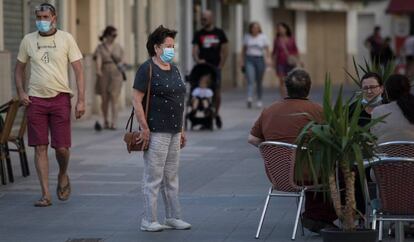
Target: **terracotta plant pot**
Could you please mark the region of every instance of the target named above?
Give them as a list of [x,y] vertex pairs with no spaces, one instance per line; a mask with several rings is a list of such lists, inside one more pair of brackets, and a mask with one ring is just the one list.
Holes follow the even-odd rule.
[[377,236],[378,232],[374,230],[368,229],[358,229],[354,231],[344,231],[340,229],[332,228],[328,228],[330,229],[323,229],[322,228],[321,233],[323,240],[323,242],[377,242]]

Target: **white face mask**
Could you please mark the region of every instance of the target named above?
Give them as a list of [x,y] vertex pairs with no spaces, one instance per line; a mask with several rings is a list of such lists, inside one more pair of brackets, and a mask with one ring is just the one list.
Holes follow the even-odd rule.
[[364,105],[368,105],[370,107],[374,107],[378,106],[382,104],[382,101],[383,99],[381,95],[379,95],[373,99],[369,101],[368,100],[364,98],[362,101],[363,106]]

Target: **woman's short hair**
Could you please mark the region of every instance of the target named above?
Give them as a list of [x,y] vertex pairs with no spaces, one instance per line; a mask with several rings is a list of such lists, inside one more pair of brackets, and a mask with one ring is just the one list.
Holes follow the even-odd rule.
[[309,75],[306,71],[302,69],[297,68],[288,73],[288,74],[285,80],[286,90],[287,88],[288,97],[295,98],[306,98],[309,94],[311,86],[311,79]]
[[101,41],[105,40],[103,39],[111,35],[112,33],[117,31],[118,30],[114,27],[110,25],[108,25],[103,32],[103,33],[99,38],[100,42]]
[[382,78],[378,73],[373,72],[369,72],[365,73],[362,77],[360,83],[362,87],[362,84],[363,80],[370,78],[372,78],[376,79],[379,85],[382,86],[383,86],[383,82]]
[[257,25],[259,29],[259,33],[262,33],[261,25],[257,22],[251,22],[248,27],[248,30],[249,34],[252,34],[252,32],[254,25]]
[[166,37],[170,37],[174,39],[178,31],[166,28],[162,25],[161,25],[155,29],[148,37],[147,41],[146,46],[148,53],[151,57],[156,55],[156,53],[154,49],[154,45],[160,45],[165,42]]

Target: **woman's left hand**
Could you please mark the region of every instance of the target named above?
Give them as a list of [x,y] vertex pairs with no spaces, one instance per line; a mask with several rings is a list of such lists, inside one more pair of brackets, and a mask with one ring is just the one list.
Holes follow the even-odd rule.
[[180,149],[184,148],[186,144],[187,139],[186,138],[185,132],[183,131],[181,132],[180,143]]

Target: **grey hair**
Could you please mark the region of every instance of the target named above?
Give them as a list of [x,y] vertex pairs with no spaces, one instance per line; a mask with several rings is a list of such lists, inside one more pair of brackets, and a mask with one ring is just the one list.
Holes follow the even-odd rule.
[[292,98],[306,98],[309,94],[310,89],[311,85],[311,79],[309,74],[304,69],[296,68],[291,71],[288,74],[285,80],[285,84],[287,89],[288,96]]

